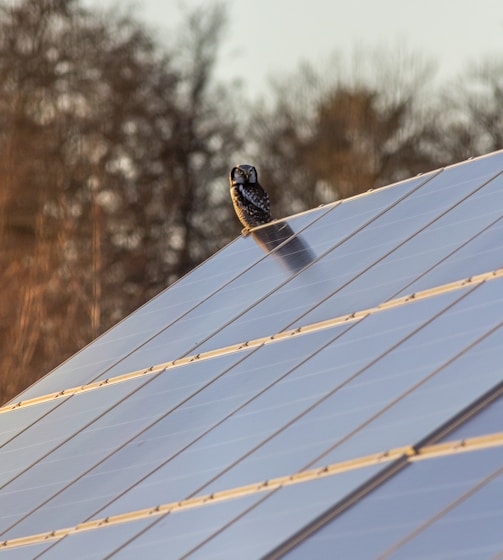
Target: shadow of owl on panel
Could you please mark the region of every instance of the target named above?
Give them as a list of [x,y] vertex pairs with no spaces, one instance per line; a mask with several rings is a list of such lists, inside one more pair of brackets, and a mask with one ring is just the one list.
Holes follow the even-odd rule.
[[[294,232],[286,222],[273,222],[273,218],[270,212],[270,202],[267,194],[258,181],[258,175],[255,167],[247,164],[236,165],[231,171],[229,179],[231,197],[236,214],[241,223],[244,227],[242,231],[242,235],[251,235],[254,240],[266,253],[270,253],[277,258],[292,272],[298,272],[313,261],[314,255],[308,245],[298,236]],[[268,223],[268,227],[253,229]]]

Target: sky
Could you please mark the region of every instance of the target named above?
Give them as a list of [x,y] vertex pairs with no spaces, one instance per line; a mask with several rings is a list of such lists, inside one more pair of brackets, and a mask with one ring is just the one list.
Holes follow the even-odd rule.
[[[412,2],[404,0],[227,0],[228,25],[225,32],[215,77],[232,85],[237,79],[241,80],[249,97],[254,98],[267,94],[271,78],[290,75],[303,60],[315,64],[327,64],[334,52],[348,57],[357,49],[370,50],[383,48],[391,50],[401,47],[437,64],[437,79],[447,80],[461,74],[467,67],[495,57],[503,57],[503,2],[499,0],[426,0]],[[182,6],[191,7],[211,4],[211,0],[132,0],[136,15],[159,33],[159,37],[169,37],[181,22]],[[106,7],[114,4],[116,0],[100,0],[99,5]]]

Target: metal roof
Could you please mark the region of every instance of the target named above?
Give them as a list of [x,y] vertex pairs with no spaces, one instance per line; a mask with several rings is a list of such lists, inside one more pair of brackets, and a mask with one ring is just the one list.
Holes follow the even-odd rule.
[[503,152],[497,152],[276,222],[239,238],[0,409],[0,559],[173,558],[503,558],[503,476],[503,376],[501,365],[503,334]]

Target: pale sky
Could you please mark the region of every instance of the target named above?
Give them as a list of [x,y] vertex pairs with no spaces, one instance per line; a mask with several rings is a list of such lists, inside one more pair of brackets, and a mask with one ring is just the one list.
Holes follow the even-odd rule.
[[[411,2],[404,0],[227,0],[228,25],[220,54],[217,77],[230,84],[238,77],[242,80],[251,99],[268,91],[268,78],[272,76],[284,76],[296,69],[301,61],[324,63],[335,51],[347,56],[357,48],[394,47],[404,44],[407,49],[437,63],[439,78],[459,75],[468,64],[499,57],[503,62],[503,0],[424,0]],[[180,22],[181,4],[191,7],[210,4],[209,0],[133,0],[136,15],[168,37]],[[87,0],[105,7],[114,4],[113,0]]]

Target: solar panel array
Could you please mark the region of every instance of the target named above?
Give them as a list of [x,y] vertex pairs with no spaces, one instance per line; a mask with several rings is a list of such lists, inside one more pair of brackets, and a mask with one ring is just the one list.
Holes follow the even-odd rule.
[[[503,558],[503,413],[501,353],[503,334],[503,151],[307,212],[239,238],[0,409],[0,560],[26,559],[249,558]],[[290,241],[273,232],[292,232]]]

